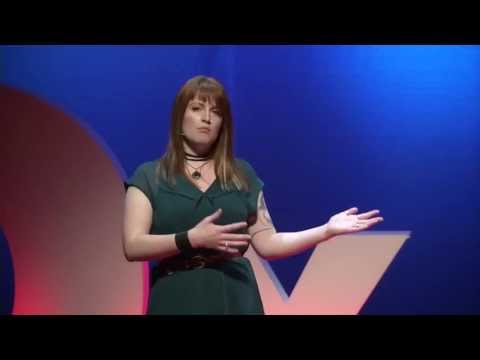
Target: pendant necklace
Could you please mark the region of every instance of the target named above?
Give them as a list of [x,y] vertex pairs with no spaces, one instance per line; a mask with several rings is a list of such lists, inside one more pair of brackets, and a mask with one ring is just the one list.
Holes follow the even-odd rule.
[[191,173],[192,178],[196,180],[198,180],[202,177],[201,172],[200,173],[202,167],[204,167],[207,163],[208,165],[208,161],[206,162],[197,168],[194,167],[188,163],[185,163],[194,170],[193,173]]

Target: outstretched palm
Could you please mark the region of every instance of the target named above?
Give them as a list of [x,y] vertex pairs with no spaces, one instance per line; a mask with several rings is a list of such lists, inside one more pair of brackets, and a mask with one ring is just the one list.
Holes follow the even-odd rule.
[[383,221],[383,217],[374,217],[379,214],[379,210],[374,210],[360,214],[356,214],[359,210],[356,208],[352,208],[345,211],[339,213],[335,215],[330,218],[327,224],[327,232],[333,236],[344,234],[357,232],[365,230],[382,221]]

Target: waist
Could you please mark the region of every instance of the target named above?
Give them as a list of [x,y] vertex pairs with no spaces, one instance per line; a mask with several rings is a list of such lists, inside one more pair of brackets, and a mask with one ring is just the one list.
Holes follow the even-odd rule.
[[218,254],[197,254],[189,258],[177,257],[166,259],[160,262],[153,270],[153,274],[159,276],[166,275],[170,275],[178,271],[184,271],[198,269],[215,266],[231,259],[242,257],[242,255],[232,255],[220,253]]

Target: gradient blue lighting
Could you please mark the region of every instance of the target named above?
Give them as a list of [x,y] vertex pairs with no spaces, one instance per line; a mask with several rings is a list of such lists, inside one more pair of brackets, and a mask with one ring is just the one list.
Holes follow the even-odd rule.
[[[63,46],[1,47],[1,82],[33,93],[59,106],[87,124],[103,138],[129,175],[141,161],[153,158],[163,151],[167,137],[169,112],[177,88],[188,78],[199,73],[212,74],[226,84],[234,105],[237,154],[249,160],[265,182],[266,199],[274,222],[280,231],[296,231],[322,224],[335,212],[355,205],[363,209],[380,208],[386,220],[377,230],[411,231],[412,235],[382,279],[362,311],[366,314],[480,313],[480,262],[480,231],[478,227],[480,168],[480,46],[404,46]],[[272,266],[289,295],[309,256],[307,252],[286,260],[272,262]]]

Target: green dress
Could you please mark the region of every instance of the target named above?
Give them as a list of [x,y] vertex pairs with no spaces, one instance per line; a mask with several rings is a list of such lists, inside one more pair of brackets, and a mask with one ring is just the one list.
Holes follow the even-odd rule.
[[[186,255],[179,255],[172,258],[150,263],[150,293],[147,314],[263,314],[264,310],[253,269],[248,259],[242,255],[205,266],[177,270],[165,269],[164,263],[186,259]],[[250,187],[248,191],[229,190],[224,192],[216,179],[204,193],[196,187],[184,175],[176,175],[176,185],[171,185],[156,176],[156,169],[159,160],[146,162],[140,165],[125,185],[138,187],[152,203],[153,216],[150,234],[172,234],[189,230],[207,216],[222,208],[222,216],[214,223],[222,225],[245,221],[256,215],[258,194],[263,187],[263,183],[249,163],[241,159],[234,159],[248,179]],[[212,250],[199,250],[198,254],[209,256],[219,252]],[[246,233],[246,229],[237,232]]]

